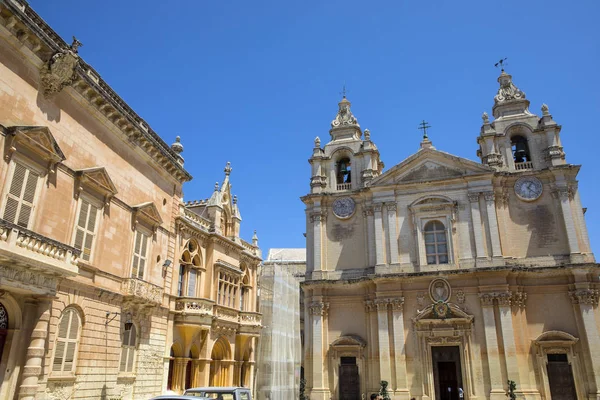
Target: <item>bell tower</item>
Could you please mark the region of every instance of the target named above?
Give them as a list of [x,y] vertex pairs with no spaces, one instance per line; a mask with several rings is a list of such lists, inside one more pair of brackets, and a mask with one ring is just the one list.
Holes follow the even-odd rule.
[[560,133],[561,127],[552,118],[547,105],[543,104],[541,108],[542,113],[541,117],[531,113],[529,109],[530,102],[526,98],[525,93],[514,84],[511,76],[503,70],[498,78],[499,88],[494,98],[494,105],[492,109],[494,119],[491,123],[488,115],[485,111],[482,116],[483,122],[478,140],[480,147],[477,154],[481,159],[482,163],[501,171],[541,170],[553,166],[566,164],[564,151],[560,142]]
[[345,97],[338,103],[339,110],[335,118],[331,123],[330,136],[331,140],[321,149],[321,138],[315,137],[313,153],[309,161],[312,167],[311,182],[311,193],[319,193],[349,191],[368,186],[371,180],[380,174],[384,166],[380,159],[379,151],[371,139],[370,131],[365,129],[363,134],[357,120],[352,113],[350,108],[351,104]]

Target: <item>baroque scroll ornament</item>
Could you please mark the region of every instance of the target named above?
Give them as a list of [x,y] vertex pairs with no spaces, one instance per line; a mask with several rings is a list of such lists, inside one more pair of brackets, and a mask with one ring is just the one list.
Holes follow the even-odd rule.
[[72,84],[76,78],[76,73],[75,71],[80,59],[77,53],[77,48],[83,45],[73,36],[73,43],[69,48],[61,50],[54,54],[47,63],[42,66],[40,71],[41,87],[43,94],[45,98],[51,98],[60,92],[64,88]]

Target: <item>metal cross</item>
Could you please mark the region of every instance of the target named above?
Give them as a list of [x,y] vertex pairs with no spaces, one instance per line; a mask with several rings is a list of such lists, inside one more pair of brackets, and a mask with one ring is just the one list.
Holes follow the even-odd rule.
[[496,63],[495,66],[496,67],[500,66],[501,70],[504,71],[504,66],[508,64],[506,62],[507,58],[502,58],[504,59],[498,60],[500,61]]
[[427,133],[427,129],[432,127],[425,121],[423,119],[422,122],[419,127],[418,129],[424,130],[423,131],[423,137],[424,139],[428,139]]
[[343,91],[339,93],[343,95],[343,98],[346,98],[346,84],[344,83],[343,87]]

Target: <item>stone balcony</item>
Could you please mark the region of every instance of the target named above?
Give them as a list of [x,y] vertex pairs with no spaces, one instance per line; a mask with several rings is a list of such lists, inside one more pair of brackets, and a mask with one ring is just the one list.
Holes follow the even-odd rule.
[[123,297],[123,302],[132,305],[144,307],[155,307],[162,303],[163,290],[162,287],[150,283],[136,278],[129,278],[123,280],[121,289]]
[[58,278],[71,277],[78,274],[77,260],[80,254],[80,250],[1,219],[0,220],[0,279],[4,284],[15,287],[21,287],[30,292],[50,294],[55,292]]
[[208,329],[214,325],[223,329],[237,330],[239,328],[240,333],[254,334],[260,331],[262,322],[262,315],[257,312],[244,312],[228,307],[215,304],[213,300],[202,298],[179,297],[175,303],[175,322],[181,325],[205,327],[201,329]]
[[251,326],[261,326],[262,320],[262,316],[260,313],[254,312],[240,312],[240,316],[239,319],[240,325]]
[[214,301],[206,299],[198,298],[191,298],[181,297],[176,301],[175,306],[175,310],[180,313],[184,314],[206,316],[213,316],[213,311]]

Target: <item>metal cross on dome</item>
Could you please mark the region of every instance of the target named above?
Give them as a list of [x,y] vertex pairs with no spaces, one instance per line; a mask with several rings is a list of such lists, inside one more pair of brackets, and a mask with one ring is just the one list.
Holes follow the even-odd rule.
[[344,100],[346,97],[346,84],[344,83],[342,92],[339,93],[343,96]]
[[496,63],[495,64],[495,68],[500,67],[503,72],[504,70],[504,66],[508,65],[506,61],[507,60],[506,56],[505,58],[501,59]]
[[424,120],[423,119],[418,129],[423,130],[423,139],[428,139],[427,133],[427,129],[432,127]]

